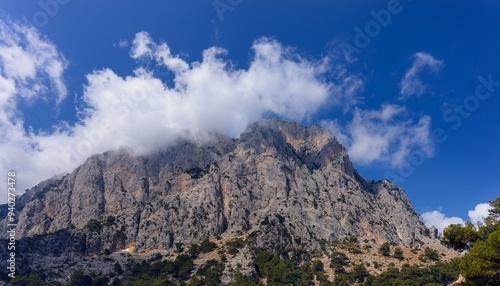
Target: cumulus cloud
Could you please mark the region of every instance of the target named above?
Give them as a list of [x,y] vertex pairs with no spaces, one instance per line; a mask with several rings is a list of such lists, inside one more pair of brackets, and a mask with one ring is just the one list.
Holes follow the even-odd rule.
[[439,233],[442,233],[444,229],[448,226],[452,224],[464,224],[465,222],[462,218],[456,217],[448,217],[444,214],[439,211],[435,210],[436,211],[426,212],[421,215],[421,217],[425,225],[429,227],[434,226],[438,229]]
[[414,60],[414,61],[410,69],[406,73],[402,79],[400,85],[400,99],[404,100],[414,95],[418,97],[420,96],[428,90],[428,86],[425,85],[419,77],[422,72],[427,71],[436,74],[440,72],[444,64],[443,60],[438,60],[434,58],[431,54],[419,52],[411,56]]
[[[53,45],[37,32],[34,28],[10,22],[0,20],[0,147],[1,151],[0,156],[1,171],[5,174],[7,171],[24,169],[28,170],[23,180],[29,184],[21,182],[18,187],[23,188],[34,183],[33,178],[39,180],[53,174],[46,172],[47,163],[52,159],[46,156],[35,158],[31,156],[39,150],[39,141],[44,135],[36,136],[32,130],[25,131],[21,114],[17,107],[21,101],[34,102],[41,99],[51,101],[57,106],[67,96],[67,90],[63,80],[63,72],[67,65],[66,61]],[[6,194],[1,200],[6,199]]]
[[[56,48],[40,35],[35,28],[22,25],[15,23],[11,23],[0,20],[0,61],[2,88],[2,99],[11,98],[16,95],[26,99],[44,96],[51,90],[55,91],[55,99],[58,104],[67,96],[67,90],[62,77],[63,72],[67,65],[67,63],[62,54],[58,52]],[[16,88],[16,92],[10,89],[5,87],[12,85]]]
[[132,44],[132,49],[131,47],[130,53],[131,57],[135,59],[146,56],[152,57],[153,51],[153,41],[148,32],[143,31],[138,33],[137,33]]
[[431,120],[429,116],[424,115],[417,120],[413,120],[404,106],[389,104],[383,104],[380,110],[365,110],[356,108],[353,113],[353,118],[347,123],[344,129],[336,122],[328,121],[323,121],[322,125],[332,131],[347,149],[350,157],[355,162],[361,164],[368,164],[377,163],[386,164],[392,167],[396,167],[401,166],[412,152],[417,152],[424,157],[429,157],[433,155],[434,149],[430,135],[430,128]]
[[[426,212],[421,215],[423,221],[425,225],[429,227],[434,226],[438,229],[440,233],[448,226],[451,224],[465,224],[465,222],[462,218],[458,217],[448,217],[443,213],[439,211],[435,210],[436,211]],[[482,203],[476,205],[474,209],[468,211],[469,221],[474,224],[483,223],[484,219],[489,215],[489,210],[491,207],[489,203]]]
[[470,219],[471,222],[475,224],[484,222],[484,218],[488,217],[489,213],[489,210],[493,207],[488,203],[484,203],[476,205],[475,209],[473,210],[468,211],[468,215]]
[[[137,60],[138,67],[128,76],[123,77],[106,68],[92,72],[86,76],[87,82],[81,96],[83,104],[79,107],[80,121],[73,125],[61,123],[50,133],[36,132],[24,129],[22,115],[17,106],[17,100],[23,96],[25,90],[34,91],[36,86],[46,91],[56,90],[57,103],[64,98],[66,91],[61,75],[67,63],[51,42],[40,36],[35,29],[15,24],[2,22],[1,30],[3,50],[1,60],[2,73],[0,78],[1,122],[0,146],[2,150],[0,161],[2,172],[13,169],[19,173],[18,188],[22,189],[30,187],[42,180],[58,174],[69,172],[92,154],[124,148],[141,155],[163,147],[181,138],[189,140],[205,140],[211,132],[218,132],[236,138],[247,124],[269,114],[288,120],[307,121],[320,109],[330,104],[340,104],[345,100],[355,98],[362,82],[326,58],[318,60],[305,59],[275,40],[264,38],[255,41],[252,46],[253,55],[246,69],[237,69],[224,57],[227,53],[224,49],[212,47],[205,50],[201,62],[189,62],[172,53],[166,43],[156,43],[147,32],[139,32],[131,44],[130,57]],[[141,66],[146,61],[151,61],[173,75],[173,81],[169,86],[154,76],[153,72]],[[335,69],[336,75],[325,77]],[[13,60],[23,65],[12,65]],[[45,86],[47,79],[51,84]]]

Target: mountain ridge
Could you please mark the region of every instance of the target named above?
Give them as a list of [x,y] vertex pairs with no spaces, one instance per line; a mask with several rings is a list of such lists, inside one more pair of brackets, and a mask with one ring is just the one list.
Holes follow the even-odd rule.
[[[152,251],[174,251],[179,244],[187,245],[216,237],[227,238],[246,236],[253,246],[289,256],[298,248],[306,250],[302,258],[309,259],[312,252],[325,251],[324,243],[354,238],[372,240],[378,243],[388,242],[394,245],[417,246],[433,245],[437,248],[442,247],[429,234],[403,191],[389,180],[368,181],[357,172],[350,161],[345,149],[332,134],[319,126],[304,127],[296,123],[273,120],[262,120],[249,125],[237,140],[215,134],[209,141],[201,143],[182,142],[147,156],[135,156],[125,151],[114,151],[91,156],[71,173],[59,179],[53,179],[42,182],[20,197],[17,232],[25,251],[32,251],[24,256],[35,261],[33,266],[42,267],[47,258],[52,261],[73,256],[90,257],[110,252],[148,253]],[[2,238],[6,239],[5,218],[0,225]]]

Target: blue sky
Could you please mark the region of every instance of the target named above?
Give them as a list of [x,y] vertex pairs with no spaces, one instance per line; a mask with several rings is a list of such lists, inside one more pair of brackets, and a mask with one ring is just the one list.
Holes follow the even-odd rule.
[[[197,138],[212,129],[235,137],[248,122],[270,114],[288,120],[296,120],[306,124],[321,124],[332,131],[347,148],[356,167],[366,178],[376,180],[389,177],[405,190],[418,212],[431,224],[470,219],[468,211],[500,194],[500,1],[252,1],[248,0],[192,1],[81,1],[77,0],[15,1],[0,0],[2,28],[1,50],[2,86],[2,170],[13,169],[19,172],[22,187],[27,187],[44,178],[70,169],[82,161],[86,154],[124,147],[145,146],[139,152],[145,153],[188,131]],[[162,135],[144,129],[144,124],[155,127]],[[116,102],[123,104],[115,106],[121,118],[111,118]],[[61,161],[55,166],[47,166],[47,161]],[[27,56],[24,65],[20,64],[21,54]],[[484,212],[484,204],[476,212]]]

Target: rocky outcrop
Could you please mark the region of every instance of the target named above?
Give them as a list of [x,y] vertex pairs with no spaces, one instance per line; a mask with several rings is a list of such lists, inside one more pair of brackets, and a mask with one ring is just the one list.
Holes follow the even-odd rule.
[[[106,249],[112,252],[127,248],[137,253],[161,249],[173,249],[176,243],[187,244],[200,241],[207,237],[247,235],[256,246],[285,253],[298,246],[304,249],[320,249],[322,242],[356,237],[402,245],[419,245],[430,238],[424,236],[425,228],[404,192],[390,181],[368,181],[358,174],[350,161],[346,151],[332,134],[318,126],[304,127],[298,124],[264,119],[248,126],[238,140],[215,135],[205,143],[181,142],[149,156],[135,156],[124,151],[110,152],[90,157],[85,163],[63,178],[50,180],[35,187],[22,196],[19,206],[17,233],[19,238],[39,247],[32,251],[55,256],[65,252],[76,252],[84,256],[100,253]],[[0,233],[5,238],[6,231],[2,229]],[[53,243],[41,243],[42,238]],[[55,246],[57,251],[46,248]],[[7,224],[3,221],[1,229]]]

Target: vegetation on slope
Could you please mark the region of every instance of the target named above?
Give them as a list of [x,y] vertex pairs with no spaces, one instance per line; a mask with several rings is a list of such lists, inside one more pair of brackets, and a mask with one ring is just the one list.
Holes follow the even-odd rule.
[[[449,260],[449,257],[430,248],[411,248],[391,245],[387,243],[378,244],[373,240],[366,240],[359,242],[355,237],[345,241],[323,242],[323,247],[328,255],[309,259],[297,253],[283,254],[253,247],[246,238],[237,238],[223,241],[219,238],[214,242],[207,238],[199,244],[192,244],[183,248],[182,244],[177,247],[177,254],[168,258],[158,254],[148,260],[123,266],[115,262],[114,274],[108,277],[78,270],[71,274],[70,285],[104,286],[109,285],[187,285],[191,286],[212,285],[222,285],[224,278],[228,286],[287,285],[421,285],[429,286],[447,285],[457,280],[460,272],[465,278],[465,282],[456,285],[500,285],[500,197],[491,202],[492,208],[484,223],[476,227],[470,223],[463,225],[452,225],[445,229],[441,243],[457,250],[468,251],[462,258]],[[27,273],[16,279],[12,285],[46,285],[43,273]],[[243,267],[239,262],[235,268],[229,263],[228,256],[233,258],[239,255],[249,259],[247,267],[253,270],[244,274]]]
[[500,196],[495,200],[490,202],[491,208],[489,212],[489,216],[485,218],[484,223],[476,226],[469,222],[464,225],[455,224],[449,226],[444,230],[442,242],[445,245],[460,251],[469,251],[460,260],[460,269],[461,273],[466,279],[465,285],[500,285]]

